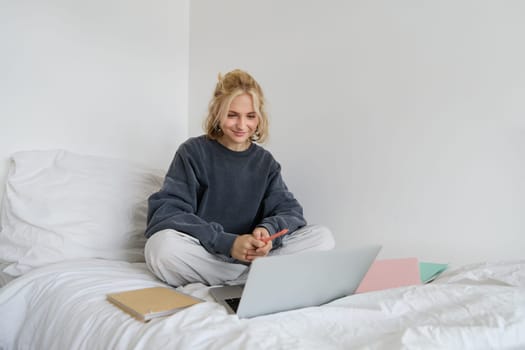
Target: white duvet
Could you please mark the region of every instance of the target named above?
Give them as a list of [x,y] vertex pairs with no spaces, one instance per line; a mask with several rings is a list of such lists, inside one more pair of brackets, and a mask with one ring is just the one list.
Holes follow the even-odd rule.
[[243,320],[229,314],[208,295],[208,287],[196,283],[180,289],[208,301],[181,311],[169,317],[157,319],[145,324],[135,320],[105,300],[107,293],[162,284],[147,271],[144,264],[90,259],[59,263],[36,269],[9,283],[0,290],[0,349],[262,349],[525,349],[525,261],[473,265],[447,271],[436,281],[429,284],[354,295],[343,298],[326,305]]

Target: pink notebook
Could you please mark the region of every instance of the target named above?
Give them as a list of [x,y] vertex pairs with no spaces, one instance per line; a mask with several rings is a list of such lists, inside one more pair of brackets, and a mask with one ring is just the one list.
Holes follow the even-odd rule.
[[395,288],[410,285],[417,285],[421,284],[421,280],[419,268],[419,262],[417,258],[400,258],[398,259],[391,259],[375,260],[369,269],[355,293],[360,293],[391,288]]

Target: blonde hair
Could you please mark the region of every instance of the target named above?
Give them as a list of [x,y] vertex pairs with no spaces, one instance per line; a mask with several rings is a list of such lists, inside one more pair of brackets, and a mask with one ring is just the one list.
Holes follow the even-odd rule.
[[265,99],[261,87],[251,75],[244,71],[236,69],[223,76],[219,73],[218,80],[213,96],[208,107],[208,115],[204,122],[204,130],[208,138],[216,140],[222,136],[222,131],[219,126],[221,120],[227,113],[234,98],[244,94],[249,94],[252,98],[254,110],[259,120],[256,132],[252,135],[251,140],[254,142],[264,142],[268,136],[268,117],[265,108]]

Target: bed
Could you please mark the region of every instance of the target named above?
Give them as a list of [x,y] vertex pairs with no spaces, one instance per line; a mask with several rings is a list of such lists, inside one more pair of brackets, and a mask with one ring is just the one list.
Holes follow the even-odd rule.
[[231,315],[210,297],[208,285],[192,284],[177,289],[206,301],[169,316],[142,323],[129,316],[106,300],[106,294],[125,290],[164,285],[145,266],[142,253],[147,195],[161,187],[163,172],[115,159],[80,155],[58,150],[22,152],[13,154],[2,206],[0,247],[0,349],[521,349],[525,348],[525,260],[486,262],[449,268],[432,283],[351,295],[320,306],[246,319]]

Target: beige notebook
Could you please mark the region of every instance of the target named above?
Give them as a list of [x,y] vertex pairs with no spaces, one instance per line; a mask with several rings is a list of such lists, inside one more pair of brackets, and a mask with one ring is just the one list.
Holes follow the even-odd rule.
[[166,287],[153,287],[108,294],[106,299],[137,319],[143,322],[147,322],[153,318],[171,315],[179,310],[201,302],[202,300]]

